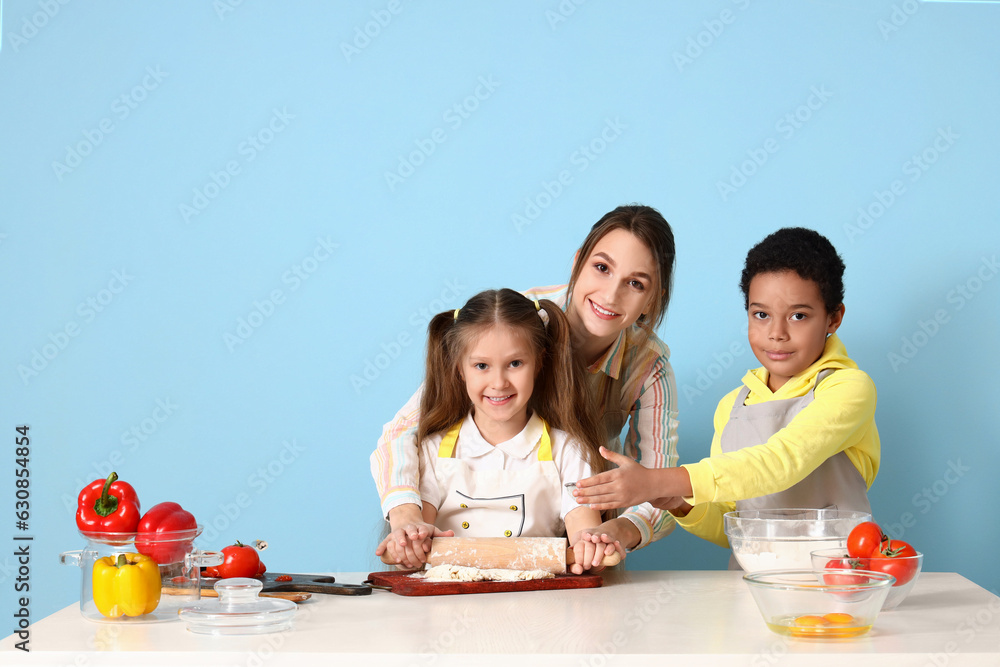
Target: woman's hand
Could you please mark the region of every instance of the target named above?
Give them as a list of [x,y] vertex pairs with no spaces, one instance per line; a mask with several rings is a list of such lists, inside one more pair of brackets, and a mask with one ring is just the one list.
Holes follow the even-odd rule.
[[378,546],[375,553],[381,558],[384,554],[401,569],[420,569],[426,562],[427,553],[431,550],[431,542],[434,537],[454,537],[454,531],[441,531],[425,519],[420,506],[413,504],[404,504],[390,510],[389,519],[392,531]]
[[604,532],[597,532],[599,528],[578,531],[570,538],[570,544],[574,551],[574,563],[568,570],[574,574],[582,574],[587,571],[591,573],[597,573],[606,568],[602,564],[605,557],[618,552],[623,561],[625,557],[625,551],[620,542]]
[[395,563],[399,569],[420,569],[426,562],[427,554],[431,549],[431,540],[436,537],[454,537],[454,531],[441,531],[433,525],[421,522],[414,522],[392,531],[380,544],[376,550],[376,555],[380,557],[384,554],[388,554],[388,559]]

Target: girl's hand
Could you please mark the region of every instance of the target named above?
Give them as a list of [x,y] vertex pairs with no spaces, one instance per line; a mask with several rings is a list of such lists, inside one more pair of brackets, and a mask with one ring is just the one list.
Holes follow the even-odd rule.
[[578,503],[588,505],[593,509],[602,510],[632,507],[664,494],[657,492],[654,473],[629,457],[611,451],[601,446],[600,452],[603,457],[619,467],[579,481],[573,493]]
[[604,558],[618,552],[623,561],[625,557],[625,551],[620,542],[604,532],[597,533],[598,528],[578,531],[571,539],[571,545],[574,551],[574,563],[569,569],[572,574],[582,574],[586,571],[597,573],[606,568],[601,564]]
[[399,569],[420,569],[426,562],[427,554],[431,548],[431,542],[434,537],[450,537],[455,535],[453,531],[441,531],[431,524],[420,522],[413,522],[404,525],[391,532],[378,546],[375,553],[380,557],[386,552]]

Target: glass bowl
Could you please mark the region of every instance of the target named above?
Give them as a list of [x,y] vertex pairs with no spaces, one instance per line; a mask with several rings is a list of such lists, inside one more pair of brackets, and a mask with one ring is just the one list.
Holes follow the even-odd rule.
[[[95,532],[79,531],[86,540],[84,549],[60,553],[60,563],[81,568],[80,609],[82,615],[89,620],[101,623],[130,623],[134,624],[176,621],[178,608],[200,600],[200,567],[220,564],[223,559],[220,553],[202,551],[194,546],[194,541],[203,530],[199,524],[195,529],[157,533],[153,535],[138,535],[134,533]],[[155,560],[160,583],[158,600],[148,612],[134,616],[121,615],[109,617],[100,611],[94,598],[94,568],[103,559],[116,562],[118,555],[143,554]]]
[[845,547],[848,535],[857,524],[871,520],[871,515],[866,512],[829,509],[812,509],[789,508],[765,510],[742,510],[726,513],[724,517],[724,530],[736,559],[745,572],[756,572],[768,570],[812,569],[811,552],[819,549]]
[[767,626],[775,633],[802,639],[843,639],[864,635],[871,629],[894,581],[891,575],[866,571],[831,569],[796,569],[745,574],[744,578]]
[[[867,570],[870,566],[867,559],[849,557],[845,548],[836,548],[832,549],[823,549],[812,552],[812,562],[815,569],[827,568],[833,566],[844,567],[842,566],[855,567],[861,570]],[[906,598],[914,586],[922,568],[923,554],[918,552],[916,556],[898,557],[894,558],[907,564],[915,562],[916,569],[912,577],[909,581],[902,582],[896,581],[890,590],[882,607],[883,611],[894,609]]]

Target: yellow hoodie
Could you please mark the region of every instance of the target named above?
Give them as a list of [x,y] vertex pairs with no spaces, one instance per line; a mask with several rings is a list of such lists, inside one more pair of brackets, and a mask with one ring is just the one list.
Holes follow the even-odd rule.
[[838,369],[817,384],[813,401],[796,415],[791,422],[768,439],[765,443],[726,454],[721,451],[720,440],[740,387],[727,394],[718,404],[714,417],[714,434],[709,457],[697,463],[684,465],[690,476],[694,496],[684,499],[694,506],[687,517],[677,517],[677,523],[690,532],[725,547],[729,546],[723,530],[722,514],[735,509],[735,501],[759,497],[787,489],[806,477],[829,457],[843,450],[870,489],[877,473],[880,459],[880,443],[874,419],[876,392],[873,382],[848,356],[839,338],[834,334],[828,336],[822,356],[804,371],[792,377],[774,393],[767,386],[768,373],[764,367],[748,371],[742,382],[750,389],[745,405],[804,396],[813,388],[817,374],[824,369]]

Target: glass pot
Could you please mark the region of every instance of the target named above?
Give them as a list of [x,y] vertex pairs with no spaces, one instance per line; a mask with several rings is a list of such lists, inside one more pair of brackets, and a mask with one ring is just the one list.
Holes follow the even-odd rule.
[[[89,620],[106,623],[147,623],[177,620],[179,608],[198,602],[201,596],[200,568],[223,563],[223,555],[217,552],[205,552],[194,548],[194,540],[204,529],[200,524],[196,529],[161,533],[137,538],[135,533],[94,533],[79,531],[86,540],[85,549],[60,553],[60,563],[80,567],[82,576],[80,606],[81,614]],[[98,570],[99,599],[112,598],[109,602],[118,603],[121,596],[121,605],[111,609],[104,602],[102,612],[95,601],[95,565]],[[135,553],[152,558],[152,564],[142,567],[125,562],[137,559]],[[116,575],[120,575],[121,590],[117,590],[107,582]],[[118,566],[137,569],[130,572],[107,570]],[[144,594],[145,603],[135,608],[136,596]],[[156,599],[156,570],[159,576],[159,600]],[[136,591],[144,585],[148,590]],[[119,560],[121,554],[127,558]]]

